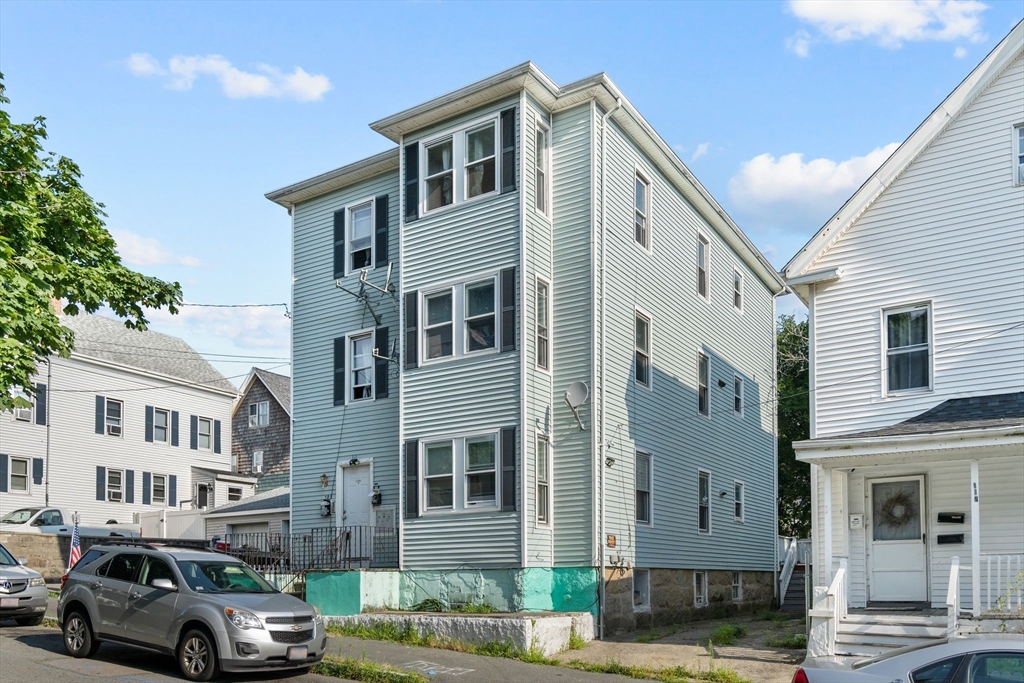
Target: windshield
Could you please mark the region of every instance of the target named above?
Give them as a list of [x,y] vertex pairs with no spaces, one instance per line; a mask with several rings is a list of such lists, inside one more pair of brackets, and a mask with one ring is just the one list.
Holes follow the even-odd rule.
[[236,562],[214,561],[179,561],[177,563],[187,585],[194,591],[200,593],[274,593],[279,592],[247,565]]
[[7,524],[21,524],[25,523],[34,515],[39,512],[39,508],[25,508],[23,509],[19,509],[9,513],[0,519],[0,523]]
[[0,544],[0,566],[16,566],[17,562],[13,556]]

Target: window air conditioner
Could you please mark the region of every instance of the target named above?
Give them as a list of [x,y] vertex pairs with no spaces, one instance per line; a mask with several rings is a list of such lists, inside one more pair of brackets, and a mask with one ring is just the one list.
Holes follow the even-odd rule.
[[108,497],[110,502],[121,502],[122,498],[122,491],[110,491]]
[[107,434],[114,436],[121,436],[122,431],[120,425],[107,425]]

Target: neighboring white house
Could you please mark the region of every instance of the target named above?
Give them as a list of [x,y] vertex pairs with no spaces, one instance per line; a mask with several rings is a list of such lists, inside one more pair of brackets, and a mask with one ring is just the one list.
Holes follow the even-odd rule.
[[53,357],[39,365],[33,381],[36,389],[32,408],[0,413],[0,516],[24,507],[59,506],[80,514],[81,523],[137,522],[136,514],[157,509],[187,507],[204,494],[209,508],[228,497],[228,483],[244,495],[252,495],[254,481],[230,473],[231,434],[230,423],[235,387],[181,339],[153,332],[127,329],[122,322],[95,315],[61,316],[61,323],[75,333],[75,348],[69,358]]
[[812,477],[815,605],[812,609],[811,653],[870,653],[920,637],[933,637],[978,626],[958,623],[961,616],[1021,610],[1019,574],[1024,566],[1024,264],[1024,29],[1022,22],[999,44],[783,269],[788,284],[808,304],[811,334],[811,439],[795,444],[799,460],[810,463]]

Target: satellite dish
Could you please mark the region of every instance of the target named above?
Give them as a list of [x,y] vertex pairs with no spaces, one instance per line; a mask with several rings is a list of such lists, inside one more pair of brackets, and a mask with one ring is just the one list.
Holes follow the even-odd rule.
[[567,404],[571,409],[580,427],[581,431],[585,429],[577,409],[586,402],[589,394],[588,386],[584,382],[578,381],[570,384],[565,393],[565,400]]

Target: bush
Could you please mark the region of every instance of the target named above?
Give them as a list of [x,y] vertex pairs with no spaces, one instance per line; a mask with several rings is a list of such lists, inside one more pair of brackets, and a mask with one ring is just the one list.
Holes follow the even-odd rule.
[[741,626],[730,624],[725,624],[720,626],[711,633],[711,642],[715,645],[731,645],[735,643],[737,639],[746,634],[746,629]]

